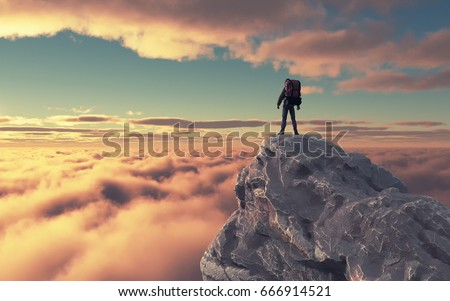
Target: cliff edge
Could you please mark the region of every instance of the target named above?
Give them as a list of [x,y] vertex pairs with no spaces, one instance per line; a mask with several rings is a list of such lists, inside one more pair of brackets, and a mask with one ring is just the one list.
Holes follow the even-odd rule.
[[259,153],[250,164],[239,173],[235,189],[239,208],[234,212],[205,252],[200,263],[203,280],[450,280],[450,209],[430,197],[408,194],[405,184],[388,170],[374,164],[364,155],[356,153],[346,154],[344,150],[329,142],[308,136],[270,138],[264,142]]

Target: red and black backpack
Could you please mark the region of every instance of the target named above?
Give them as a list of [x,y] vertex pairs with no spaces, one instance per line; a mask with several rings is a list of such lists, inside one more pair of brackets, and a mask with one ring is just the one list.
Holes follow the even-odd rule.
[[285,82],[284,86],[285,92],[285,96],[288,102],[288,104],[298,106],[296,105],[301,105],[302,101],[301,90],[301,82],[298,80],[286,79]]

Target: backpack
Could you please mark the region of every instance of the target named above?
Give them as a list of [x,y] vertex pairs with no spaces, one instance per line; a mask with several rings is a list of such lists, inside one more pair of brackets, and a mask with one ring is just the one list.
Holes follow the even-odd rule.
[[301,89],[301,81],[297,80],[286,79],[284,86],[285,90],[285,95],[287,102],[287,104],[291,105],[298,106],[302,104]]

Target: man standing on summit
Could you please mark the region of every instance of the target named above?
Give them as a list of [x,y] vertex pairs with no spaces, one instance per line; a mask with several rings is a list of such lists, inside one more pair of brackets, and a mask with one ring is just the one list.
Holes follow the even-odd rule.
[[297,106],[298,111],[302,102],[301,91],[301,85],[300,81],[296,80],[286,79],[284,85],[283,89],[279,97],[277,104],[277,108],[279,109],[282,102],[283,102],[282,117],[281,129],[278,135],[284,135],[287,119],[288,111],[290,115],[294,131],[294,135],[299,135],[297,128],[297,124],[295,116],[295,111],[294,107]]

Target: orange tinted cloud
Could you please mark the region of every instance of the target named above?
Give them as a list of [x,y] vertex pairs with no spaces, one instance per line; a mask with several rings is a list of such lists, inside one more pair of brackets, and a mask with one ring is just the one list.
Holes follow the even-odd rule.
[[[387,64],[399,69],[404,68],[416,68],[426,70],[448,66],[450,62],[450,30],[446,29],[431,33],[419,40],[410,37],[401,41],[391,41],[391,35],[392,29],[385,25],[376,23],[369,23],[364,26],[354,27],[338,30],[306,30],[294,31],[284,36],[264,41],[253,52],[245,48],[234,50],[234,56],[257,65],[268,61],[272,63],[276,69],[284,66],[290,73],[314,78],[322,76],[338,77],[346,70],[368,75],[362,78],[355,78],[339,83],[338,87],[341,92],[350,92],[358,90],[397,92],[443,89],[449,88],[448,81],[448,70],[439,70],[429,74],[420,74],[416,77],[394,71],[377,71]],[[386,90],[381,90],[382,86],[388,86]],[[411,81],[412,85],[405,84]]]
[[365,30],[358,28],[352,28],[335,31],[317,30],[305,30],[293,32],[285,36],[270,40],[263,41],[255,53],[243,52],[236,52],[236,56],[248,61],[258,64],[271,60],[276,67],[282,66],[286,67],[291,74],[299,74],[310,77],[319,77],[323,75],[332,77],[336,77],[340,75],[345,67],[358,70],[376,67],[380,64],[380,60],[388,60],[382,57],[391,53],[395,46],[391,43],[387,43],[389,28],[383,25],[373,25]]
[[[180,131],[186,132],[188,126],[194,123],[196,132],[203,138],[209,132],[215,133],[220,132],[225,137],[231,133],[239,132],[242,137],[246,133],[252,132],[260,137],[269,130],[273,133],[278,130],[282,120],[268,120],[254,119],[214,120],[198,121],[180,118],[143,117],[142,119],[124,118],[106,115],[58,115],[36,120],[36,122],[44,124],[44,126],[15,126],[9,125],[16,119],[11,119],[0,127],[0,144],[12,146],[22,145],[39,146],[62,146],[62,143],[73,145],[102,145],[102,136],[108,132],[114,132],[121,137],[106,139],[123,144],[125,122],[130,124],[129,133],[140,133],[145,140],[153,133],[153,141],[162,141],[165,133],[169,135],[169,141],[174,142],[169,133],[174,131],[174,124],[180,124]],[[389,143],[398,146],[420,145],[425,138],[430,146],[448,146],[449,130],[445,122],[439,121],[405,120],[383,124],[376,121],[362,120],[299,119],[298,122],[301,126],[301,131],[305,133],[311,131],[318,132],[325,136],[327,121],[333,124],[334,136],[339,131],[349,131],[343,140],[347,146],[352,145],[365,145],[370,146]],[[197,138],[196,142],[201,150],[201,138]],[[399,128],[406,126],[416,126],[412,129]],[[19,120],[28,120],[23,117],[13,117]],[[188,139],[182,138],[180,143],[184,143]],[[147,145],[148,140],[144,141],[144,149]],[[137,142],[137,138],[132,138],[133,142]],[[234,142],[239,143],[237,137]],[[89,128],[84,125],[89,124]]]
[[404,41],[402,45],[399,47],[395,63],[402,67],[413,67],[426,69],[444,66],[450,64],[450,29],[441,29],[441,30],[427,34],[425,38],[419,41],[412,39]]
[[414,126],[425,127],[429,127],[442,126],[446,124],[442,122],[428,121],[401,121],[403,122],[398,122],[394,123],[395,125],[404,126]]
[[63,119],[63,121],[70,122],[81,122],[88,123],[107,122],[114,122],[119,121],[121,120],[116,117],[109,116],[103,115],[80,115],[82,116],[70,117]]
[[[215,0],[131,1],[121,0],[113,1],[51,0],[47,1],[31,0],[19,1],[5,0],[0,2],[0,37],[15,38],[48,35],[53,35],[62,30],[69,30],[81,34],[116,41],[146,58],[161,58],[175,60],[195,60],[203,57],[212,58],[216,56],[215,49],[219,47],[226,50],[226,57],[238,58],[256,65],[271,62],[275,69],[286,68],[290,74],[318,78],[323,76],[337,77],[343,74],[365,74],[369,71],[374,72],[388,66],[394,74],[403,69],[412,68],[435,71],[433,80],[441,80],[438,85],[427,81],[428,74],[422,74],[415,81],[412,91],[442,89],[448,88],[448,78],[437,69],[450,65],[450,30],[444,28],[418,38],[409,35],[399,38],[394,36],[395,30],[383,22],[363,21],[350,24],[326,12],[331,9],[350,14],[366,8],[373,8],[386,13],[395,7],[412,4],[407,0],[383,1],[366,0],[362,1],[343,1],[327,0],[319,1],[271,0],[247,1],[233,0],[227,1]],[[394,81],[392,91],[402,92],[410,90],[403,84],[405,77],[390,76]],[[305,93],[323,93],[320,87],[306,87]],[[355,91],[355,87],[346,82],[340,90],[344,92]],[[336,24],[342,23],[346,26],[336,29]],[[92,110],[76,110],[85,114]],[[376,89],[369,85],[368,89]]]
[[78,148],[61,151],[42,148],[30,149],[7,149],[0,164],[2,171],[0,179],[0,279],[5,280],[77,279],[82,280],[167,280],[200,279],[199,260],[205,248],[236,206],[233,188],[237,172],[244,166],[245,160],[230,160],[223,158],[126,158],[102,159],[95,150],[85,150]]
[[353,78],[339,83],[338,88],[340,92],[367,91],[382,93],[399,92],[414,92],[426,90],[450,89],[450,69],[446,69],[446,70],[425,76],[414,76],[403,73],[399,73],[390,71],[382,71],[369,73],[365,76],[357,78]]
[[313,94],[321,94],[325,91],[324,90],[322,87],[312,86],[306,86],[302,87],[302,94],[306,95]]
[[[102,159],[97,149],[86,149],[77,148],[61,150],[41,148],[29,149],[4,149],[0,161],[0,264],[0,280],[196,280],[200,279],[199,261],[206,247],[232,212],[237,208],[234,191],[236,174],[249,161],[237,158],[135,158]],[[361,150],[376,162],[390,168],[405,180],[411,192],[433,196],[448,205],[450,165],[450,153],[448,149],[431,150],[423,149],[377,149]]]
[[8,127],[4,126],[6,127],[0,127],[0,131],[3,132],[69,132],[86,133],[96,131],[92,129],[71,128],[67,128],[57,127],[53,128],[43,127]]
[[397,175],[407,184],[409,192],[424,195],[428,195],[433,197],[450,207],[450,149],[446,148],[439,149],[419,148],[413,148],[411,149],[403,148],[401,149],[365,149],[359,150],[371,158],[374,162],[392,170]]
[[79,33],[111,40],[121,41],[122,45],[135,51],[143,57],[172,59],[176,60],[193,59],[204,56],[213,57],[215,46],[238,45],[244,43],[254,34],[266,34],[281,29],[286,25],[299,20],[312,20],[324,15],[323,9],[317,5],[312,6],[300,1],[284,0],[275,2],[266,0],[260,1],[241,1],[237,0],[223,1],[200,0],[188,1],[177,0],[171,1],[130,1],[122,0],[111,2],[97,1],[61,1],[53,0],[48,1],[28,0],[24,1],[0,1],[0,37],[22,37],[54,34],[64,29],[69,29]]

